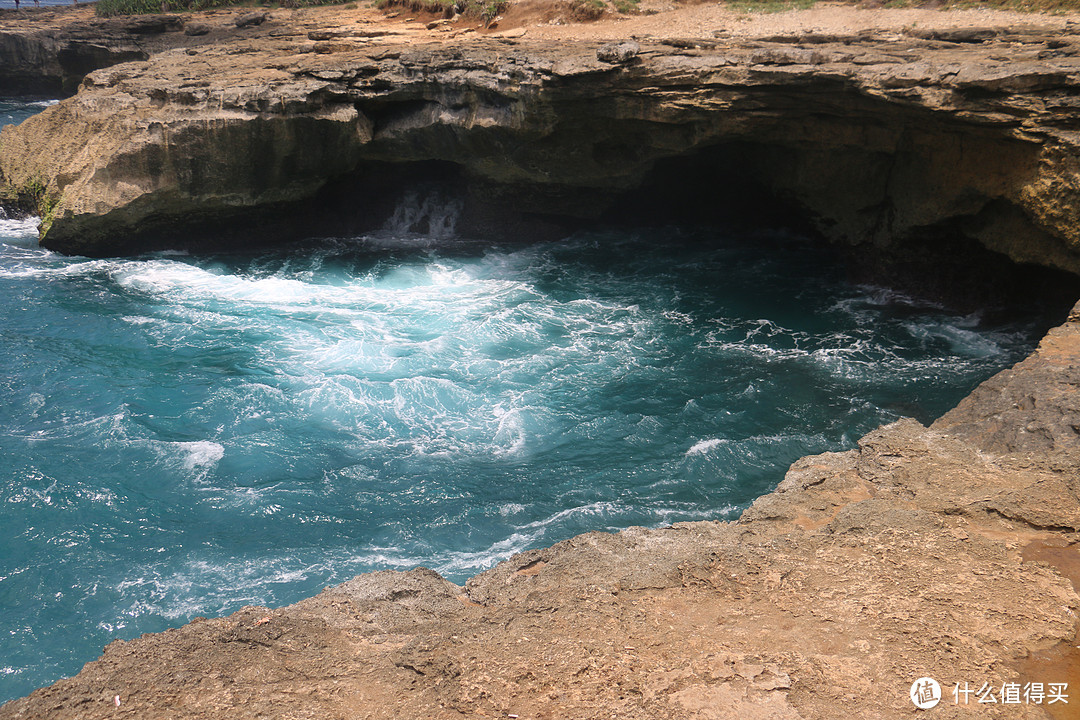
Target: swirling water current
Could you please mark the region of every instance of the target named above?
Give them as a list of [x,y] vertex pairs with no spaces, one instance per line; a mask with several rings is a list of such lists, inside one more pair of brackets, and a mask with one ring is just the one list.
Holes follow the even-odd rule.
[[[1049,321],[988,325],[977,316],[957,316],[879,288],[851,285],[831,256],[788,234],[661,229],[583,233],[552,244],[514,245],[412,236],[398,229],[357,238],[326,239],[244,255],[158,254],[125,259],[67,257],[37,248],[33,220],[0,220],[0,692],[1,702],[76,671],[111,641],[256,604],[285,605],[364,571],[426,565],[459,582],[514,553],[584,532],[701,519],[731,519],[780,480],[788,464],[804,454],[850,448],[862,433],[905,414],[927,422],[951,407],[977,383],[1028,353]],[[41,108],[8,103],[0,107],[10,122]]]

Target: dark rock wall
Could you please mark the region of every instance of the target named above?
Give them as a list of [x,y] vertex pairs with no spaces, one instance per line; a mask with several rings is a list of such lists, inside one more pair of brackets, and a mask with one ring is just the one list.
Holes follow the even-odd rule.
[[90,39],[82,39],[66,36],[63,32],[47,30],[32,32],[0,31],[0,96],[31,96],[52,98],[65,97],[74,93],[82,79],[89,72],[116,64],[133,60],[145,60],[149,55],[129,38],[113,36]]

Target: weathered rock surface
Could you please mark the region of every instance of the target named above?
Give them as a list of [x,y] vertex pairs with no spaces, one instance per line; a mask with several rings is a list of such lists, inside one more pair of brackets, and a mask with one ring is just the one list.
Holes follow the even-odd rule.
[[239,28],[260,25],[267,20],[268,13],[265,11],[253,11],[242,14],[234,20],[234,25]]
[[1031,357],[987,382],[929,429],[907,419],[869,433],[854,450],[805,458],[794,464],[777,490],[755,502],[736,523],[691,522],[664,529],[585,534],[549,548],[522,553],[458,587],[428,570],[366,574],[285,609],[246,608],[225,619],[199,620],[177,630],[111,644],[77,676],[0,707],[3,720],[31,718],[298,718],[508,717],[533,718],[835,718],[850,707],[858,717],[907,718],[915,712],[907,693],[916,677],[934,676],[945,689],[937,717],[1043,718],[1046,704],[957,704],[951,691],[956,684],[1001,689],[1005,683],[1068,682],[1075,701],[1080,573],[1080,434],[1073,423],[1080,380],[1080,322],[1053,329]]
[[266,232],[286,236],[306,230],[347,231],[378,225],[388,212],[383,195],[424,178],[439,178],[465,198],[465,231],[507,231],[531,218],[588,220],[650,205],[649,188],[673,186],[656,174],[691,178],[682,189],[723,198],[752,186],[789,204],[836,242],[899,247],[909,238],[968,237],[1011,258],[1080,273],[1080,128],[1076,123],[1080,82],[1080,36],[1000,29],[949,40],[896,34],[637,43],[638,51],[608,58],[599,43],[536,41],[412,34],[407,45],[391,35],[341,27],[315,43],[306,28],[281,29],[271,17],[255,37],[157,53],[144,62],[120,64],[88,74],[76,96],[1,135],[0,168],[9,201],[33,205],[45,216],[43,244],[69,253],[116,254],[203,238],[235,238],[235,228],[261,223]]
[[181,19],[174,15],[131,17],[106,20],[93,19],[91,8],[70,10],[65,8],[61,11],[45,9],[33,11],[32,15],[10,11],[0,11],[0,96],[25,95],[56,97],[73,94],[85,74],[96,69],[131,60],[145,60],[152,50],[161,45],[153,36],[181,29]]

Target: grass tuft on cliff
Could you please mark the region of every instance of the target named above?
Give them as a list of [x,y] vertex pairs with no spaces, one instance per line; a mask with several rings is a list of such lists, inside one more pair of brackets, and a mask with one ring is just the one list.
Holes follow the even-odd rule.
[[376,6],[380,9],[385,10],[396,7],[405,9],[411,12],[424,12],[439,15],[448,18],[458,15],[479,18],[488,23],[505,10],[511,3],[507,0],[378,0]]
[[[123,15],[150,14],[181,11],[198,11],[212,8],[251,5],[251,0],[96,0],[95,11],[98,16],[107,17]],[[292,8],[325,5],[342,4],[346,0],[276,0],[272,2],[264,2],[256,0],[255,5]]]

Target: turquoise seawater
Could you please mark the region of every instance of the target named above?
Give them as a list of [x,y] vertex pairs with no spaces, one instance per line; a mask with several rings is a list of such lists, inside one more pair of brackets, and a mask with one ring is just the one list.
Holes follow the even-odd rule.
[[[927,422],[959,401],[974,385],[1028,353],[1049,320],[990,325],[876,288],[848,284],[836,259],[800,238],[775,232],[658,229],[579,234],[559,242],[519,246],[413,236],[391,229],[365,237],[321,240],[245,255],[158,254],[126,259],[65,257],[36,247],[35,221],[2,220],[0,229],[0,702],[76,672],[109,642],[254,604],[285,605],[364,571],[426,565],[458,582],[523,549],[547,545],[582,532],[712,518],[730,519],[779,481],[790,462],[805,454],[852,447],[860,434],[904,414]],[[16,121],[36,108],[7,104],[0,111]]]

